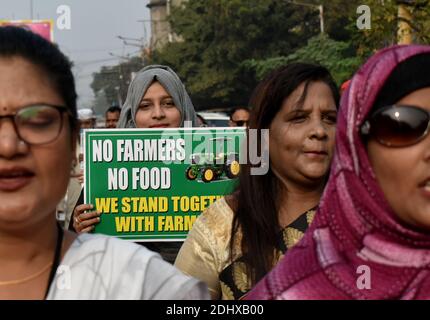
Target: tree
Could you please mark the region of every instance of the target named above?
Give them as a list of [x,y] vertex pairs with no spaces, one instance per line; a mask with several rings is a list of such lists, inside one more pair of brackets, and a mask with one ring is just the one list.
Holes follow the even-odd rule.
[[91,87],[97,99],[102,93],[109,105],[124,103],[127,93],[128,87],[131,81],[132,73],[138,71],[143,67],[143,63],[140,57],[133,57],[127,61],[114,66],[103,66],[100,71],[93,74],[93,79]]
[[[351,40],[352,32],[356,32],[356,30],[352,30],[345,28],[357,19],[356,10],[359,5],[363,4],[363,0],[301,0],[297,2],[319,5],[323,5],[323,13],[325,33],[332,39],[338,41],[344,41],[348,42]],[[300,6],[296,7],[300,9]],[[317,8],[313,9],[317,11]]]
[[94,100],[93,101],[93,109],[95,113],[100,115],[104,115],[106,111],[112,104],[107,101],[104,91],[100,91],[96,96]]
[[[430,43],[430,0],[368,0],[364,1],[358,0],[307,0],[306,2],[317,4],[323,4],[324,8],[324,19],[328,35],[335,40],[349,42],[359,56],[365,58],[381,48],[398,43],[397,35],[399,18],[398,17],[398,3],[408,3],[407,8],[411,11],[412,19],[410,22],[413,32],[414,38],[414,43],[419,43],[426,44]],[[371,15],[371,28],[360,30],[357,26],[357,19],[359,16],[356,9],[361,5],[368,5]]]
[[[363,57],[367,57],[376,51],[384,47],[396,44],[398,41],[397,33],[399,20],[398,15],[398,1],[390,0],[367,0],[366,3],[371,10],[371,29],[358,30],[353,21],[348,27],[351,32],[353,42],[357,50],[357,54]],[[413,0],[408,7],[411,12],[412,18],[410,22],[413,32],[414,43],[430,44],[430,1],[426,0]]]
[[249,60],[244,62],[244,67],[254,71],[258,79],[261,79],[272,70],[283,65],[293,62],[303,62],[314,63],[322,65],[329,69],[337,83],[340,84],[351,77],[353,73],[357,70],[362,62],[361,58],[357,57],[348,42],[337,41],[330,39],[327,35],[323,34],[309,39],[307,45],[297,50],[293,53],[287,56],[282,56],[261,60]]
[[[326,29],[328,35],[320,35],[309,40],[307,45],[287,56],[281,56],[260,60],[251,59],[244,63],[245,67],[255,71],[256,75],[260,79],[271,70],[285,64],[296,61],[312,62],[322,64],[330,70],[338,84],[349,78],[356,71],[366,58],[381,48],[397,43],[398,17],[398,6],[396,1],[384,0],[370,0],[366,1],[371,13],[371,29],[358,29],[356,23],[358,16],[356,9],[361,2],[353,0],[346,2],[342,0],[331,0],[329,1],[313,1],[314,4],[324,4]],[[413,5],[408,6],[414,19],[410,22],[414,33],[414,43],[430,44],[430,0],[413,0]],[[343,25],[339,25],[338,21],[342,21]]]
[[264,59],[292,53],[296,49],[304,45],[307,39],[319,33],[319,21],[317,11],[306,8],[299,8],[282,0],[188,0],[184,5],[173,10],[170,19],[172,28],[182,41],[168,44],[160,51],[154,53],[152,62],[167,64],[173,68],[185,82],[188,90],[197,108],[209,107],[213,106],[246,104],[250,94],[256,83],[255,75],[243,66],[243,61],[251,59]]

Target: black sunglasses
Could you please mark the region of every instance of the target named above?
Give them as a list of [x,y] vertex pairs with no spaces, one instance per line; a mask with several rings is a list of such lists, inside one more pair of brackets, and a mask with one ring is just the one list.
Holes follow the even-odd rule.
[[365,136],[370,136],[374,138],[380,143],[389,147],[404,147],[412,145],[418,142],[427,136],[430,130],[430,111],[421,108],[416,106],[404,105],[392,105],[381,108],[371,115],[364,123],[361,128],[361,134]]

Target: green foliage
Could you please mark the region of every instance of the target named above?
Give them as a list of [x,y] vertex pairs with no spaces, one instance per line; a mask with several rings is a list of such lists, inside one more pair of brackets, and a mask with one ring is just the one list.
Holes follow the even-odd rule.
[[304,62],[321,64],[329,69],[337,83],[340,84],[344,81],[350,78],[363,61],[359,58],[354,56],[354,53],[347,42],[336,41],[331,39],[326,34],[313,37],[308,41],[307,45],[297,50],[293,53],[287,56],[283,56],[261,60],[249,60],[244,62],[244,67],[255,71],[258,79],[262,79],[267,73],[276,68],[292,62]]
[[368,57],[379,49],[392,45],[397,43],[397,6],[394,1],[384,1],[384,4],[377,0],[367,0],[364,4],[368,5],[371,10],[371,29],[367,30],[368,29],[359,30],[354,22],[349,25],[348,29],[352,31],[352,39],[357,49],[357,55],[364,57]]
[[[246,104],[251,93],[256,84],[266,73],[275,68],[294,61],[304,61],[322,64],[330,70],[338,84],[349,78],[366,58],[379,49],[397,43],[398,7],[396,0],[302,0],[297,2],[313,5],[309,7],[290,3],[286,0],[187,0],[181,7],[173,8],[169,19],[173,30],[179,37],[180,41],[170,43],[152,54],[150,63],[158,63],[170,65],[184,81],[196,107],[203,108]],[[103,67],[100,72],[95,74],[92,87],[97,96],[102,91],[109,103],[118,101],[118,89],[123,102],[125,98],[131,71],[136,71],[142,67],[141,59],[137,58],[127,63],[112,67]],[[414,0],[414,5],[409,7],[413,17],[411,24],[414,31],[414,43],[430,44],[430,0]],[[359,30],[356,24],[359,16],[357,9],[359,5],[368,5],[371,10],[371,30]],[[325,35],[319,35],[320,23],[318,7],[322,3],[324,10]]]
[[181,7],[172,10],[171,21],[172,28],[181,39],[180,42],[170,43],[161,50],[153,55],[153,63],[163,63],[172,66],[184,80],[195,105],[199,107],[206,107],[220,105],[231,105],[247,103],[250,93],[256,84],[256,80],[253,73],[243,67],[242,62],[249,59],[263,59],[283,55],[287,55],[306,43],[307,39],[319,32],[318,12],[311,8],[298,8],[282,0],[189,0]]
[[307,0],[305,1],[299,1],[319,5],[323,5],[324,28],[326,34],[328,34],[331,39],[339,41],[345,41],[349,42],[351,39],[351,32],[356,32],[356,30],[350,30],[345,27],[355,22],[357,17],[356,11],[358,6],[363,4],[364,0]]
[[92,107],[95,113],[99,115],[104,115],[106,111],[112,104],[107,101],[104,91],[100,91],[96,96],[94,100],[93,99],[93,103]]
[[412,14],[414,18],[412,25],[413,30],[416,34],[415,39],[417,43],[430,44],[430,0],[420,0],[422,1],[417,1],[417,5],[414,6],[412,10]]
[[[357,54],[362,57],[368,57],[376,51],[380,49],[398,43],[398,38],[397,34],[399,18],[398,17],[398,8],[397,1],[393,0],[367,0],[362,3],[369,6],[371,10],[371,30],[358,30],[354,21],[349,24],[347,28],[350,32],[352,41],[357,50]],[[415,0],[413,5],[407,7],[411,11],[412,19],[411,24],[413,31],[413,43],[430,44],[430,1],[426,0]]]

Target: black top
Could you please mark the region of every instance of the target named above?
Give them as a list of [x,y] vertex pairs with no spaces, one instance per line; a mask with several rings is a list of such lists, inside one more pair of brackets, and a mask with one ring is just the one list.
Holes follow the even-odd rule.
[[[238,300],[243,298],[250,291],[251,287],[246,268],[246,264],[243,256],[233,262],[220,272],[219,277],[222,293],[230,299]],[[316,208],[312,208],[301,215],[289,225],[278,232],[277,238],[278,242],[275,248],[277,252],[276,256],[278,262],[282,258],[286,251],[297,243],[302,237],[304,233],[312,221],[315,213]]]

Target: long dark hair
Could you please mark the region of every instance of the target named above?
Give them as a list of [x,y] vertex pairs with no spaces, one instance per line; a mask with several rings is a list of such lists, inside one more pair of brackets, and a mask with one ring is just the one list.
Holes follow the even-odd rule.
[[[234,254],[234,243],[240,229],[242,234],[241,249],[247,268],[247,273],[253,285],[272,269],[274,258],[274,251],[280,229],[278,218],[280,192],[281,188],[280,182],[270,169],[265,175],[251,175],[252,166],[249,162],[242,165],[238,186],[232,196],[226,198],[235,213],[231,232],[230,249],[230,259],[233,260]],[[252,95],[250,102],[252,110],[248,129],[257,129],[257,136],[258,150],[262,150],[261,141],[261,129],[268,129],[272,121],[281,108],[284,100],[298,87],[304,82],[305,86],[302,96],[302,102],[306,97],[309,82],[321,81],[329,86],[337,106],[339,101],[339,93],[336,85],[328,70],[322,66],[302,63],[294,63],[277,69],[271,73],[257,86]]]

